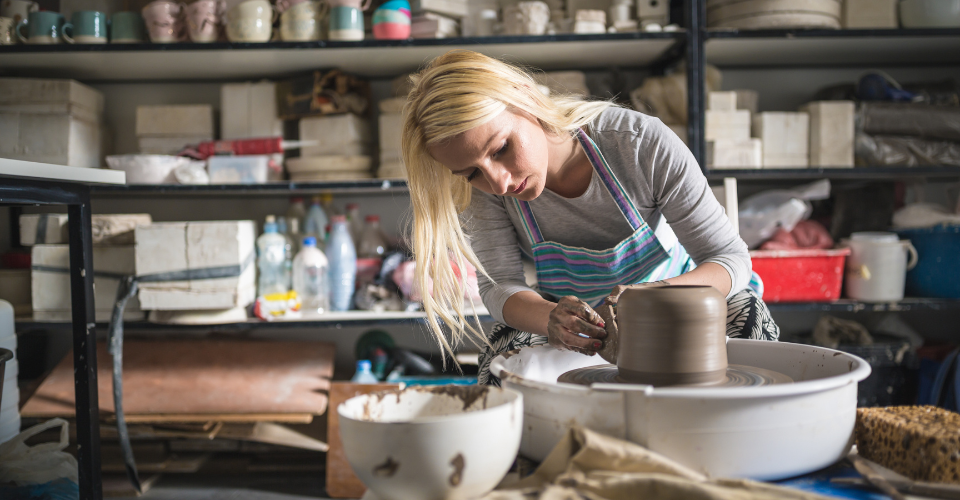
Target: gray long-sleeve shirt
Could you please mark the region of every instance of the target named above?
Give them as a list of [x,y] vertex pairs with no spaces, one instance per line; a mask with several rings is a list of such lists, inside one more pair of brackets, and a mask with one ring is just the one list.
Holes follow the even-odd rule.
[[[610,108],[593,121],[585,130],[598,147],[642,217],[655,232],[663,247],[668,251],[679,241],[698,265],[708,262],[718,263],[730,273],[732,285],[729,297],[747,287],[751,274],[751,264],[747,246],[734,230],[722,207],[713,195],[696,161],[684,143],[658,119],[628,109]],[[522,256],[532,257],[531,245],[522,228],[521,217],[511,200],[474,189],[471,204],[464,218],[465,228],[470,236],[472,248],[496,285],[481,275],[478,281],[483,304],[497,321],[503,322],[503,306],[509,297],[517,292],[534,289],[524,279]],[[530,205],[545,240],[595,250],[610,249],[631,235],[633,231],[595,170],[589,186],[581,196],[567,199],[547,189]]]

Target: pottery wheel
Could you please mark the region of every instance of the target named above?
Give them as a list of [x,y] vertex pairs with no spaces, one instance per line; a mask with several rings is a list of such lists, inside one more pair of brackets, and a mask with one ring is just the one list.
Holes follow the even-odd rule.
[[[753,387],[780,384],[793,383],[792,378],[781,373],[765,369],[743,365],[731,365],[727,369],[725,379],[718,383],[695,385],[682,385],[669,387],[716,387],[720,388],[739,387]],[[621,378],[616,365],[608,364],[571,370],[558,377],[557,382],[562,383],[568,383],[588,386],[597,383],[636,384]]]

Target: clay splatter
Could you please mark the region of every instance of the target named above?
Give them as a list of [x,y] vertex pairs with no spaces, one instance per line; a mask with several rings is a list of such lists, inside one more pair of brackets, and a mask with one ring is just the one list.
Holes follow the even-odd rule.
[[461,483],[465,466],[465,460],[462,454],[459,453],[451,460],[450,465],[454,467],[454,471],[449,478],[450,485],[456,487]]
[[482,397],[484,402],[482,408],[487,408],[487,397],[489,393],[488,389],[484,386],[438,386],[429,390],[436,394],[441,394],[460,399],[463,401],[463,410],[465,411]]
[[381,477],[392,477],[397,471],[400,465],[399,463],[395,461],[392,457],[388,457],[384,463],[376,466],[373,470],[374,475]]

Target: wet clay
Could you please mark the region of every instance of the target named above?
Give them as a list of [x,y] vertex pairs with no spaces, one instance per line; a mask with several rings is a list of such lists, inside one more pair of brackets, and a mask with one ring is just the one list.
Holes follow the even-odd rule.
[[726,300],[715,288],[703,286],[669,286],[658,288],[627,289],[620,295],[617,306],[617,324],[620,334],[617,364],[620,378],[630,382],[657,386],[715,384],[724,380],[727,368],[725,337],[726,323]]
[[430,388],[426,390],[435,394],[441,394],[460,399],[463,403],[463,410],[466,411],[478,400],[483,398],[483,402],[481,409],[487,409],[487,398],[489,394],[489,389],[485,386],[465,386],[449,385]]
[[595,309],[604,322],[607,336],[604,340],[601,348],[598,352],[601,358],[612,364],[616,364],[617,356],[619,349],[619,332],[616,319],[617,304],[622,293],[627,290],[669,286],[669,283],[662,282],[645,283],[630,285],[619,285],[612,290],[610,295],[606,297],[603,303]]

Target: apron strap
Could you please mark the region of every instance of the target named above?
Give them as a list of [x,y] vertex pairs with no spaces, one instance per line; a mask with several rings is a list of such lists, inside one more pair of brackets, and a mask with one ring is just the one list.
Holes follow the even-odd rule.
[[587,156],[600,176],[610,194],[612,195],[620,210],[635,232],[644,222],[639,211],[634,205],[631,199],[626,195],[625,191],[595,143],[582,129],[578,129],[577,137]]

